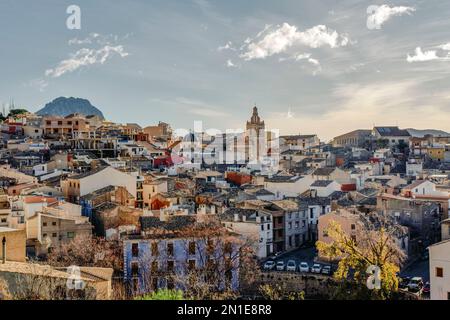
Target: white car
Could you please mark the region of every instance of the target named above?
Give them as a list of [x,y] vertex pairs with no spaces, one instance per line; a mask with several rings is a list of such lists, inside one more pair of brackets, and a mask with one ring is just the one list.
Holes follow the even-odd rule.
[[287,263],[286,271],[293,272],[295,272],[297,268],[296,263],[294,260],[289,260]]
[[308,263],[304,262],[301,262],[299,266],[299,271],[302,272],[306,273],[309,272],[309,267]]
[[331,266],[327,265],[323,267],[321,273],[325,275],[331,275],[332,269],[331,271]]
[[267,261],[264,264],[263,269],[266,270],[273,270],[275,266],[275,261],[271,260]]
[[423,279],[420,277],[413,277],[410,281],[407,286],[408,287],[408,291],[416,292],[420,292],[423,289],[424,285]]
[[322,268],[321,265],[316,263],[316,264],[313,265],[311,269],[311,272],[314,273],[321,273]]
[[276,270],[279,271],[284,271],[285,267],[285,265],[284,261],[278,261],[276,264]]

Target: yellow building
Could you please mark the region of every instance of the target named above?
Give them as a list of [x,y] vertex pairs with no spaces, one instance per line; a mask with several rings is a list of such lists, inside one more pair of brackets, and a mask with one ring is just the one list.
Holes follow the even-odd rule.
[[445,147],[432,147],[428,148],[428,156],[434,160],[441,161],[443,161],[445,157]]

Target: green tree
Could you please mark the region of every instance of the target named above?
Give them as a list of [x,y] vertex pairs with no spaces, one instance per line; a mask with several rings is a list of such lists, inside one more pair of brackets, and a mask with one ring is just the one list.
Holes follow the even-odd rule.
[[13,109],[9,111],[9,115],[7,116],[16,116],[21,114],[25,114],[28,113],[28,110],[24,109]]
[[279,284],[275,285],[266,284],[259,286],[259,290],[265,300],[305,300],[305,295],[304,291],[294,292],[288,291],[286,288],[286,284]]
[[176,290],[162,289],[155,292],[150,293],[145,295],[136,297],[135,300],[186,300],[184,297],[183,292],[180,290]]

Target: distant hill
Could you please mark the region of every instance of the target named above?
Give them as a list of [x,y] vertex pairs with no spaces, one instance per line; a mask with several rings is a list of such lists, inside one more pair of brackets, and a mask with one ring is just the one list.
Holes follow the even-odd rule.
[[440,130],[430,129],[418,130],[420,129],[415,129],[409,128],[411,129],[406,129],[410,134],[411,136],[420,138],[426,136],[424,135],[443,136],[450,136],[450,134],[447,132]]
[[35,113],[42,116],[44,115],[65,116],[75,113],[79,113],[86,116],[91,115],[96,115],[104,119],[103,113],[97,108],[91,104],[88,100],[84,99],[71,97],[69,98],[64,97],[60,97],[48,103],[40,110]]

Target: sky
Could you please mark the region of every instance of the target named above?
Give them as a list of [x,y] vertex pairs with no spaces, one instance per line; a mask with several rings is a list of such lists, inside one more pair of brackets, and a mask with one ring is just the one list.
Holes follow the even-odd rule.
[[[1,0],[0,5],[0,103],[7,103],[14,98],[15,104],[35,112],[58,96],[86,98],[103,112],[108,120],[123,123],[136,123],[145,126],[162,121],[169,122],[173,128],[192,128],[195,121],[203,121],[203,129],[214,128],[221,130],[243,128],[255,104],[268,128],[279,129],[282,134],[318,134],[323,141],[357,128],[368,129],[376,125],[396,125],[405,128],[450,130],[450,2],[442,0],[401,1],[321,0],[250,0],[246,1],[230,0],[98,0],[94,1],[70,0]],[[80,29],[68,29],[66,21],[72,15],[65,12],[70,5],[77,5],[81,11]]]

